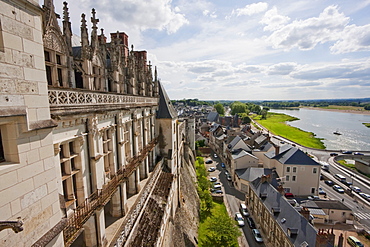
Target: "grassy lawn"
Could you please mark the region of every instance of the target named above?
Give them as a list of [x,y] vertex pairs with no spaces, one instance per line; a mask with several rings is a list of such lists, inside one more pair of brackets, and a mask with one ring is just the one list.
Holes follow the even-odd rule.
[[366,127],[370,128],[370,123],[363,123]]
[[342,165],[347,167],[353,170],[358,170],[354,167],[356,166],[353,164],[348,163],[344,160],[343,160],[336,161]]
[[268,113],[267,119],[261,119],[261,116],[254,117],[253,119],[262,125],[275,135],[279,135],[290,140],[295,142],[301,145],[312,148],[325,149],[325,147],[320,138],[316,138],[312,132],[308,132],[301,130],[298,128],[287,125],[285,122],[299,120],[299,119],[288,115],[276,113]]

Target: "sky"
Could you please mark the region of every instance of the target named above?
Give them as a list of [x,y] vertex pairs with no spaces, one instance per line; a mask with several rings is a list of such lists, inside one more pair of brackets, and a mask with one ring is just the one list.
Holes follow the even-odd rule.
[[[151,64],[157,67],[159,78],[171,99],[230,100],[297,100],[320,99],[359,98],[370,97],[370,0],[283,0],[261,1],[231,0],[74,0],[68,2],[73,32],[80,36],[81,13],[85,13],[90,28],[91,9],[95,7],[99,30],[103,27],[105,36],[118,31],[125,32],[129,37],[129,44],[134,46],[134,50],[146,50]],[[63,5],[61,0],[54,0],[56,12],[62,16]]]

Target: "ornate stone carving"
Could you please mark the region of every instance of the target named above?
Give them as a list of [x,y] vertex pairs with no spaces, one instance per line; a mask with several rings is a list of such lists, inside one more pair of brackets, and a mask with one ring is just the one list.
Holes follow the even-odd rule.
[[56,31],[57,30],[53,30],[53,28],[48,28],[45,34],[43,39],[44,43],[44,47],[57,52],[62,53],[64,54],[66,49],[65,44],[64,46],[63,41]]
[[58,153],[59,155],[60,149],[61,151],[60,147],[60,143],[55,143],[54,146],[54,155],[55,157]]
[[23,223],[19,216],[17,221],[0,221],[0,231],[1,231],[5,229],[12,229],[15,233],[19,233],[19,232],[23,231]]
[[88,126],[90,133],[94,136],[99,133],[98,126],[98,118],[96,115],[94,116],[93,117],[88,119]]

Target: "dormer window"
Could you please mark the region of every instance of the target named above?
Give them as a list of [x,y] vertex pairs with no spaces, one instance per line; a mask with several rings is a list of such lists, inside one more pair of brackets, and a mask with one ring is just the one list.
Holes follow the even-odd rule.
[[288,228],[287,231],[289,237],[293,237],[298,235],[299,230],[296,228]]
[[277,214],[280,213],[280,207],[272,207],[272,212],[273,214]]
[[260,198],[262,199],[267,198],[267,193],[265,192],[261,193],[260,194]]

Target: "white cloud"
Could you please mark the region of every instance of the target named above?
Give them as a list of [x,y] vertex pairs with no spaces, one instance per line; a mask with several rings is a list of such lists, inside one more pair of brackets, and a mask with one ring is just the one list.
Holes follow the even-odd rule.
[[330,47],[330,50],[335,54],[362,51],[370,51],[370,24],[362,26],[351,25],[347,26],[346,26],[342,33],[341,32],[340,40],[336,42],[333,46]]
[[346,80],[348,84],[353,84],[353,80],[360,81],[366,80],[370,80],[370,60],[361,60],[354,62],[342,62],[327,64],[314,64],[302,66],[297,70],[291,73],[290,76],[294,79],[309,80],[311,81],[328,79],[341,80]]
[[287,75],[294,71],[297,67],[297,64],[293,62],[284,62],[286,63],[281,63],[273,65],[268,68],[267,74],[270,75]]
[[279,29],[280,28],[290,20],[291,19],[287,16],[285,16],[279,15],[276,7],[273,7],[273,8],[267,11],[264,16],[260,22],[261,23],[266,25],[264,28],[265,31],[274,31]]
[[211,12],[208,10],[204,10],[203,13],[204,16],[208,16],[212,18],[217,18],[217,16],[215,12]]
[[257,3],[253,3],[249,5],[247,5],[243,8],[239,8],[235,10],[233,10],[233,14],[236,14],[236,16],[241,16],[246,15],[250,16],[256,14],[266,11],[268,7],[268,4],[264,2],[259,2]]
[[317,17],[309,18],[305,20],[296,20],[289,24],[273,32],[268,39],[274,48],[280,48],[289,50],[295,47],[301,50],[311,50],[318,44],[330,41],[334,41],[339,39],[342,31],[349,22],[349,17],[347,17],[342,13],[339,12],[338,7],[333,5],[328,7]]
[[184,25],[189,23],[184,14],[181,14],[179,6],[171,6],[172,0],[151,0],[145,1],[127,0],[123,1],[121,0],[99,1],[98,0],[85,2],[92,8],[97,9],[98,14],[102,15],[106,18],[111,18],[112,21],[124,23],[130,25],[143,31],[149,29],[166,30],[167,33],[171,34],[175,32]]

